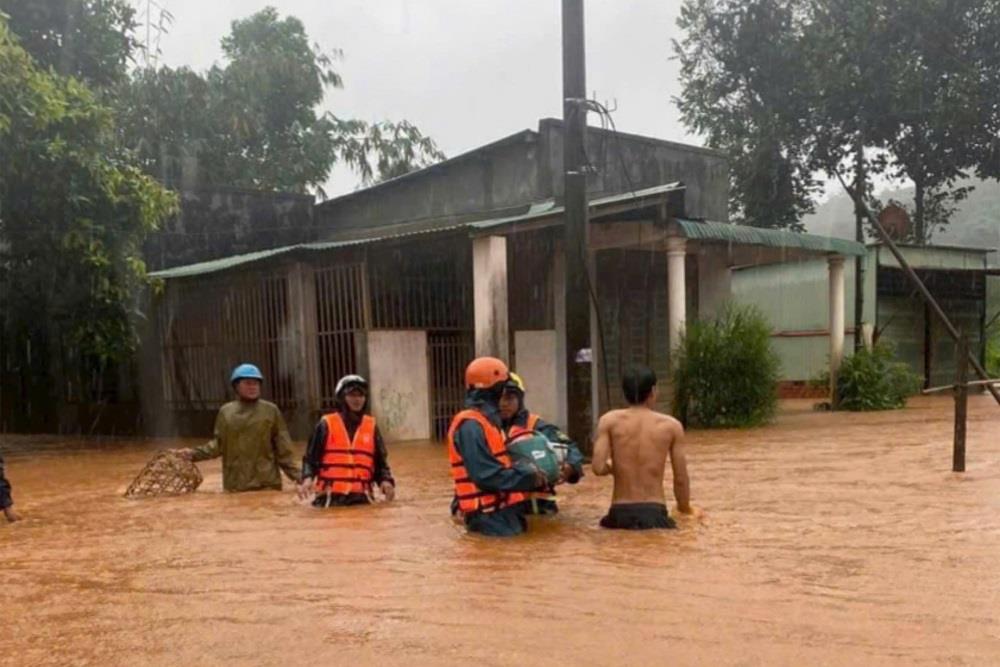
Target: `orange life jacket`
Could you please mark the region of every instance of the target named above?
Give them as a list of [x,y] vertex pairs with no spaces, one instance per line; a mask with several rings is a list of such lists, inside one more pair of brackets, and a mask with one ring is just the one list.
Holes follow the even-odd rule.
[[[527,434],[535,430],[540,419],[539,415],[530,412],[525,426],[514,425],[507,429],[507,440],[509,441],[523,434]],[[535,491],[525,494],[528,500],[535,500],[542,499],[546,500],[554,498],[554,493],[550,492]]]
[[505,446],[503,433],[477,410],[468,409],[458,413],[454,418],[448,431],[447,440],[454,488],[459,510],[466,514],[474,512],[490,512],[522,502],[526,499],[526,494],[519,492],[505,492],[495,493],[483,491],[469,477],[462,458],[455,444],[455,434],[462,422],[469,420],[476,421],[483,429],[490,451],[503,467],[508,468],[512,466],[510,458]]
[[507,439],[509,440],[535,430],[540,419],[540,415],[530,413],[524,427],[516,425],[511,426],[507,431]]
[[316,490],[320,493],[348,494],[353,493],[370,493],[374,471],[375,451],[375,419],[367,414],[363,417],[353,439],[349,438],[345,424],[340,414],[333,413],[323,416],[327,429],[327,437],[316,481]]

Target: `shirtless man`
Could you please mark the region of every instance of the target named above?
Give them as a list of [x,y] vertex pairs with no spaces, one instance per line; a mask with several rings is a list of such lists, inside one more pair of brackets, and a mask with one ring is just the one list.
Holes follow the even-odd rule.
[[684,432],[682,425],[676,419],[653,410],[657,399],[656,376],[651,369],[639,367],[629,370],[623,377],[623,391],[629,407],[608,412],[600,418],[594,447],[592,468],[595,475],[614,474],[614,487],[612,503],[608,513],[600,522],[601,527],[629,529],[675,528],[677,524],[668,516],[662,482],[668,454],[673,472],[673,485],[678,511],[684,514],[693,514],[683,440]]

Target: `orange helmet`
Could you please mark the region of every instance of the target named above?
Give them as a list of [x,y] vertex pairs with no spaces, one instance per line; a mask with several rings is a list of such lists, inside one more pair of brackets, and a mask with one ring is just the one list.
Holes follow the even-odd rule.
[[509,370],[505,363],[499,359],[492,357],[479,357],[471,362],[467,367],[465,374],[465,383],[468,389],[487,389],[499,383],[507,381],[509,377]]

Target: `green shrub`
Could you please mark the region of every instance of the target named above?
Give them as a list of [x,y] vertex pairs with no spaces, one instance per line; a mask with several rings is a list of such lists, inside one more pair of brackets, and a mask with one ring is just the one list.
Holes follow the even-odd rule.
[[780,362],[771,345],[771,325],[755,307],[729,304],[714,320],[690,322],[677,352],[674,374],[674,412],[686,424],[708,427],[739,427],[760,425],[769,421],[775,413]]
[[993,325],[987,333],[986,364],[986,370],[990,378],[1000,378],[1000,322]]
[[895,361],[894,347],[886,343],[879,343],[871,349],[864,348],[845,358],[841,365],[837,379],[838,409],[852,411],[866,411],[896,409],[905,407],[907,397],[917,392],[921,384],[920,378],[912,372],[907,364]]

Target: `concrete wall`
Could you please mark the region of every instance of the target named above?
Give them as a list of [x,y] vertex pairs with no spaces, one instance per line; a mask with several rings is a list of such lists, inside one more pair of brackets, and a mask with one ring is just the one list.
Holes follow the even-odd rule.
[[[686,215],[720,221],[728,221],[729,170],[727,157],[722,152],[636,135],[620,133],[617,137],[598,128],[588,128],[587,141],[587,154],[599,170],[588,178],[588,191],[594,195],[621,193],[674,181],[681,181],[686,185],[685,198]],[[547,182],[540,183],[540,190],[548,197],[561,198],[563,191],[563,123],[555,119],[543,119],[539,126],[541,154],[547,163],[539,172],[547,175]],[[624,175],[622,161],[628,170],[628,179]]]
[[369,381],[371,388],[372,411],[378,421],[380,431],[387,441],[431,439],[430,381],[428,361],[427,333],[423,331],[400,331],[378,330],[367,333]]
[[[563,196],[562,122],[555,119],[542,119],[538,131],[523,131],[423,170],[320,204],[315,215],[326,236],[349,234],[373,227],[408,223],[445,224],[449,218],[502,216],[530,203]],[[716,151],[629,134],[615,135],[597,128],[588,128],[588,153],[600,171],[589,178],[589,189],[592,195],[619,193],[673,181],[683,181],[687,187],[685,195],[687,215],[727,221],[729,177],[727,157]],[[628,179],[623,174],[622,159],[628,169]]]
[[710,318],[718,314],[726,303],[732,298],[732,271],[729,265],[726,248],[719,245],[706,245],[699,248],[697,255],[693,259],[697,264],[698,313],[689,313],[689,320],[692,316],[702,319]]
[[333,234],[407,222],[432,221],[436,219],[520,206],[537,199],[537,135],[528,130],[446,161],[436,166],[322,203],[316,209],[317,221],[327,233]]
[[[801,382],[809,380],[828,368],[830,347],[829,330],[829,278],[827,261],[823,258],[797,263],[744,268],[733,272],[732,283],[733,302],[753,305],[761,310],[770,323],[775,333],[772,343],[781,361],[781,380]],[[845,286],[845,323],[848,330],[853,329],[854,317],[854,261],[848,260],[844,264]],[[853,340],[848,334],[844,349],[853,350]],[[866,303],[875,297],[873,293],[870,298],[866,294]]]
[[222,188],[180,190],[180,213],[165,223],[162,229],[150,235],[144,246],[144,254],[149,270],[156,270],[239,254],[315,240],[318,235],[313,223],[314,196],[305,195]]
[[515,370],[524,380],[526,387],[526,404],[531,411],[541,415],[545,420],[565,428],[565,424],[560,421],[560,401],[559,388],[563,382],[560,376],[557,334],[556,330],[543,330],[539,331],[518,331],[514,333],[515,347]]

